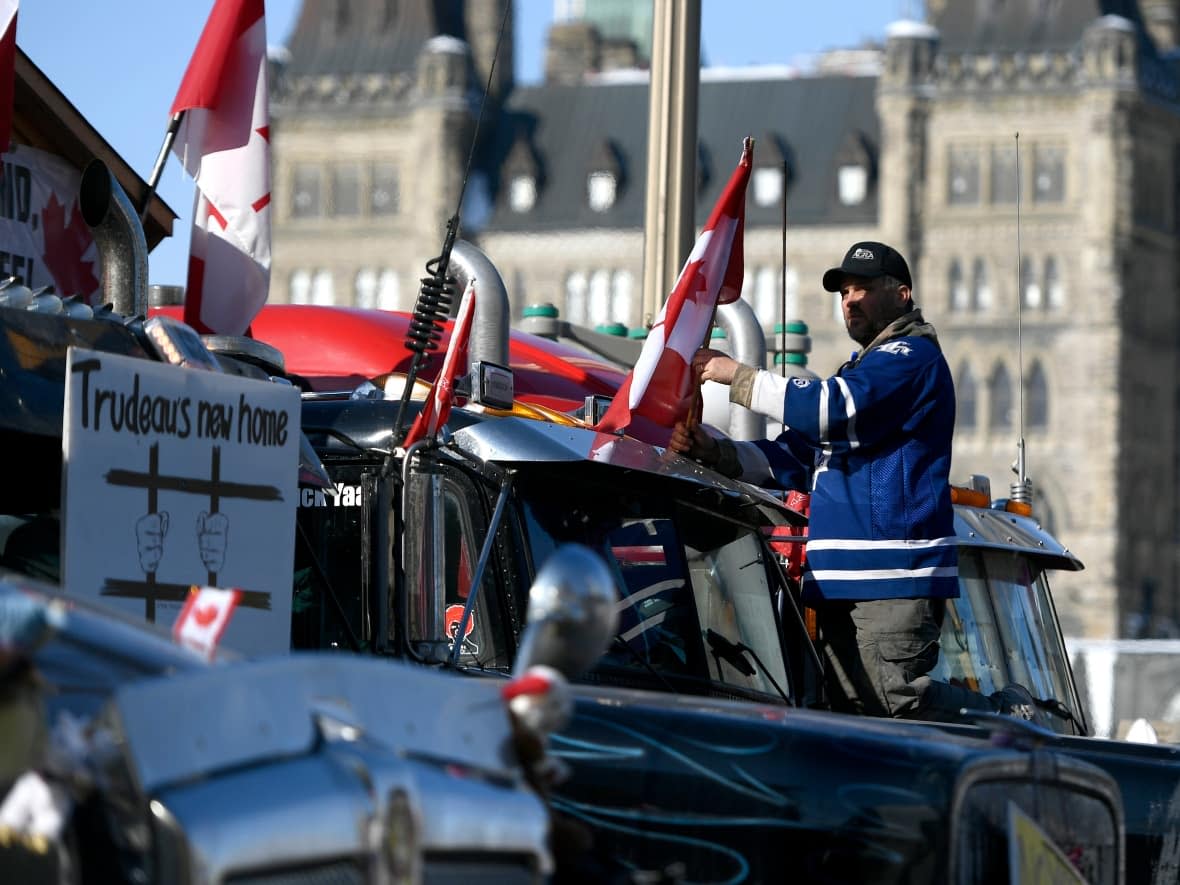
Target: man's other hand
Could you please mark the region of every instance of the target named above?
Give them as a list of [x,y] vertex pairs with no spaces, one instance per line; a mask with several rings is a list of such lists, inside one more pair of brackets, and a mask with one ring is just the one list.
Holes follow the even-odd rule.
[[690,427],[684,422],[677,422],[673,429],[668,446],[671,451],[680,453],[709,466],[716,464],[720,454],[720,447],[718,441],[707,433],[700,425],[695,423]]

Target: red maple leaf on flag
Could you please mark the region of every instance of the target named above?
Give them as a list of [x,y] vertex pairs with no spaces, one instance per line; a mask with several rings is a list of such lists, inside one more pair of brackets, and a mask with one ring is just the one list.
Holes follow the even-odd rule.
[[65,223],[66,209],[53,194],[40,214],[44,248],[41,260],[52,276],[57,293],[64,295],[78,295],[89,296],[99,288],[99,282],[94,273],[94,262],[81,258],[93,242],[92,232],[82,217],[76,202],[71,206],[69,224]]

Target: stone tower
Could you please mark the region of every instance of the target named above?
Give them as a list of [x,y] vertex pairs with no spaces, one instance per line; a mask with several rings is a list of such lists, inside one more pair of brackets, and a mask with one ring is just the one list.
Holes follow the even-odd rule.
[[[509,13],[506,28],[511,29],[510,0],[402,0],[393,4],[355,0],[305,0],[285,59],[272,76],[272,141],[274,162],[275,236],[270,300],[410,309],[426,262],[440,252],[448,219],[455,211],[482,95],[491,68],[503,14]],[[492,74],[492,92],[483,123],[493,128],[500,100],[512,85],[512,33],[508,29]],[[479,203],[480,178],[476,175],[463,205]],[[471,24],[477,26],[474,45],[466,39]]]

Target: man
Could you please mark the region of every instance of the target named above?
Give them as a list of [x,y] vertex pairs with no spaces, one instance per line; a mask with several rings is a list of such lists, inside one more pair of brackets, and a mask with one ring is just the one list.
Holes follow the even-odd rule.
[[702,348],[692,362],[700,378],[730,385],[730,400],[785,424],[779,439],[742,442],[715,439],[699,426],[676,425],[669,447],[712,465],[725,474],[763,485],[812,490],[803,597],[817,609],[828,671],[828,689],[833,709],[864,714],[913,718],[955,718],[961,708],[1010,712],[1027,701],[1024,718],[1032,718],[1031,699],[1023,689],[1009,687],[992,698],[932,679],[927,675],[937,662],[945,599],[958,596],[957,555],[949,481],[955,401],[952,377],[933,328],[913,304],[911,271],[901,253],[880,242],[856,242],[839,265],[823,274],[824,288],[841,294],[844,321],[851,338],[862,348],[829,379],[789,378],[741,364],[719,352]]

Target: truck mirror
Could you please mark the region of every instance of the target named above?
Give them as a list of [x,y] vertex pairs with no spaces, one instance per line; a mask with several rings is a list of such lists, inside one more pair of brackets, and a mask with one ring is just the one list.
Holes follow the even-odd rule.
[[513,674],[519,676],[532,666],[543,665],[552,667],[571,680],[593,665],[604,652],[617,630],[616,604],[618,593],[611,573],[603,559],[586,546],[571,543],[560,546],[547,560],[539,571],[529,593],[525,626]]

